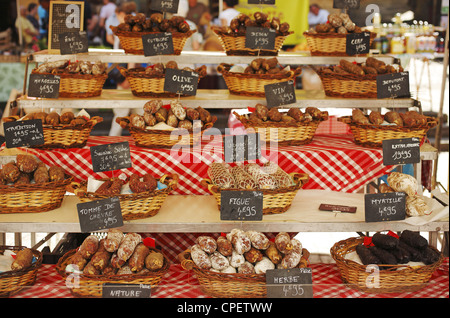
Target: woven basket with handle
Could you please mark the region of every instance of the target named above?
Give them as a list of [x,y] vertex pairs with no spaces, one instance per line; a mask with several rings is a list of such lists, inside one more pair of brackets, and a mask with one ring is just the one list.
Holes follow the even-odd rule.
[[[343,281],[351,287],[369,293],[389,293],[412,292],[423,288],[429,281],[433,273],[442,263],[443,257],[441,253],[440,259],[435,263],[428,265],[414,267],[403,264],[395,265],[378,265],[380,269],[376,279],[378,286],[367,283],[373,281],[374,271],[367,271],[367,266],[358,263],[352,260],[346,259],[346,255],[355,251],[356,246],[364,242],[364,237],[357,237],[340,241],[333,245],[330,251],[332,258],[335,260],[341,274]],[[434,249],[439,253],[436,249],[432,247]]]

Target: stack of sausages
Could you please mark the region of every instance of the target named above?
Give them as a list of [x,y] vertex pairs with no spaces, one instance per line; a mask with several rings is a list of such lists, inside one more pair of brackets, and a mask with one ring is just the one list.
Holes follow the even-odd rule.
[[427,125],[428,117],[419,113],[415,111],[406,111],[405,113],[401,113],[394,111],[388,111],[383,115],[377,111],[372,111],[368,116],[363,113],[360,109],[354,109],[351,116],[352,122],[359,124],[366,124],[381,125],[386,122],[401,127],[419,127]]

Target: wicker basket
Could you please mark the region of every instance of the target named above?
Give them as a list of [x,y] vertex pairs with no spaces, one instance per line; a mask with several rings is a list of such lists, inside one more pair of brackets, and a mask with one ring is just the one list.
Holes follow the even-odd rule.
[[[286,212],[290,207],[294,198],[299,190],[309,181],[309,177],[307,174],[299,173],[290,173],[294,183],[292,186],[286,188],[271,190],[260,190],[263,194],[263,215],[274,214],[278,214]],[[221,189],[215,185],[213,183],[210,179],[203,179],[201,183],[204,187],[208,188],[209,192],[215,197],[219,212],[221,207]],[[226,191],[241,191],[241,189],[226,189]]]
[[[73,295],[76,297],[87,298],[101,298],[102,294],[103,284],[109,283],[112,284],[134,284],[151,285],[152,290],[158,285],[166,273],[169,271],[170,267],[169,261],[164,254],[164,265],[160,270],[152,272],[150,271],[144,274],[120,275],[101,275],[73,274],[75,278],[68,287]],[[76,248],[63,255],[58,261],[56,265],[56,270],[66,281],[69,275],[66,273],[65,268],[69,263],[70,257],[76,252]]]
[[[126,194],[120,194],[116,196],[120,199],[120,203],[123,220],[128,220],[141,219],[154,216],[158,213],[169,193],[177,187],[178,183],[178,175],[175,174],[171,175],[165,175],[161,178],[157,180],[161,183],[166,185],[166,188],[149,192]],[[73,182],[71,185],[73,192],[77,195],[81,202],[86,202],[110,198],[110,196],[104,195],[100,195],[90,192],[86,192],[87,182],[82,182],[81,184]]]
[[275,43],[274,50],[263,50],[253,49],[247,48],[245,44],[246,40],[246,35],[229,34],[225,34],[219,30],[221,29],[214,27],[213,30],[217,36],[223,48],[228,56],[237,56],[235,55],[244,56],[277,56],[282,47],[285,40],[292,32],[286,35],[277,35],[275,39]]
[[[61,98],[83,98],[96,97],[101,95],[104,84],[108,76],[107,74],[98,75],[84,74],[56,73],[60,77],[59,96]],[[37,73],[35,69],[31,72],[34,74],[53,75],[50,73]]]
[[[355,251],[356,246],[365,242],[363,237],[351,238],[337,242],[330,250],[331,255],[336,262],[341,274],[343,281],[351,287],[369,293],[391,293],[412,292],[423,288],[429,281],[433,273],[442,263],[443,257],[441,253],[440,259],[434,264],[416,267],[410,267],[406,265],[377,265],[380,267],[379,276],[379,287],[375,287],[367,286],[367,282],[372,281],[371,277],[374,275],[372,271],[366,271],[366,266],[344,258],[347,254]],[[434,247],[430,247],[438,252]],[[405,268],[400,270],[398,268]]]
[[[308,47],[309,47],[312,56],[348,56],[346,52],[346,38],[347,34],[333,33],[313,33],[305,32],[303,33],[306,38]],[[372,43],[376,36],[376,33],[370,31],[370,47]],[[364,56],[368,54],[361,54],[358,56]]]
[[[8,271],[0,273],[0,297],[9,297],[20,292],[22,290],[28,286],[32,286],[35,282],[37,275],[38,269],[40,268],[43,259],[42,252],[32,249],[33,255],[36,259],[32,266],[26,269],[18,271]],[[26,247],[10,246],[0,246],[0,254],[3,254],[6,250],[19,251]]]
[[[116,30],[114,27],[110,27],[115,35],[119,38],[121,46],[124,49],[125,53],[137,55],[144,55],[144,52],[142,38],[143,35],[154,34],[161,33],[159,32],[133,32]],[[188,38],[190,38],[197,30],[191,30],[185,33],[177,32],[173,32],[172,34],[174,50],[174,55],[180,55]]]
[[[95,116],[82,125],[65,125],[61,124],[57,125],[47,125],[43,124],[44,144],[41,145],[31,146],[32,148],[49,149],[57,149],[80,148],[84,147],[94,126],[103,121],[103,117]],[[19,119],[18,115],[5,118],[8,121],[14,121]]]
[[252,74],[244,73],[230,72],[231,65],[227,64],[220,64],[224,68],[220,68],[222,75],[231,94],[237,95],[250,96],[265,97],[265,85],[274,84],[291,80],[293,80],[301,74],[301,68],[299,67],[286,73],[281,74]]
[[[170,92],[164,91],[165,78],[164,74],[160,75],[154,75],[146,74],[145,68],[139,67],[140,68],[126,69],[121,67],[117,67],[121,73],[128,81],[130,85],[131,89],[133,95],[139,97],[147,97],[151,98],[158,97],[177,97],[178,94]],[[188,95],[181,95],[182,98]],[[199,82],[201,78],[199,75]]]
[[348,124],[353,135],[355,143],[364,147],[377,148],[381,148],[383,140],[410,138],[419,138],[421,141],[427,134],[428,130],[436,126],[437,122],[435,118],[429,117],[427,119],[427,124],[419,127],[408,127],[392,125],[384,125],[362,124],[356,123],[352,121],[351,116],[338,117],[338,121]]
[[66,191],[66,187],[71,183],[72,179],[70,176],[63,181],[57,182],[38,183],[32,184],[10,185],[0,185],[0,214],[15,213],[30,213],[45,212],[56,209],[60,207],[64,198]]
[[315,69],[321,80],[326,96],[334,97],[355,98],[377,98],[377,83],[376,79],[377,75],[364,75],[364,76],[349,74],[339,74],[327,72],[325,68]]
[[[197,277],[203,292],[212,297],[223,298],[267,298],[266,278],[266,274],[250,274],[228,273],[221,273],[199,268],[192,260],[190,254],[190,250],[187,250],[179,255],[179,259],[182,266],[185,270],[193,270]],[[302,249],[302,259],[299,268],[305,268],[304,264],[308,264],[308,259],[309,253],[306,249]]]
[[262,140],[269,144],[272,142],[277,143],[278,146],[296,146],[308,144],[312,142],[316,129],[323,120],[315,120],[308,123],[299,123],[295,126],[282,122],[274,122],[268,121],[256,125],[247,118],[235,112],[233,113],[237,118],[244,125],[245,129],[254,129],[256,133],[260,133]]

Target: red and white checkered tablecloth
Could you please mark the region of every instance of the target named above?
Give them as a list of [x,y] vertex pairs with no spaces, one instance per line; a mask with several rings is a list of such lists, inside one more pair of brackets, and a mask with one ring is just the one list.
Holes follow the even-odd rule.
[[[343,284],[338,268],[335,264],[309,264],[312,271],[313,285],[313,292],[314,298],[449,298],[449,259],[445,258],[443,263],[433,274],[428,285],[420,290],[413,292],[379,294],[375,293],[367,293],[348,287]],[[179,264],[175,264],[170,267],[169,272],[164,276],[159,285],[152,293],[152,297],[157,298],[209,298],[209,296],[203,293],[195,276],[192,271],[184,270]],[[11,298],[73,298],[63,279],[55,270],[55,265],[43,264],[39,270],[35,284],[22,290]]]
[[[207,169],[212,162],[224,160],[222,137],[210,137],[212,140],[203,139],[201,147],[175,152],[170,149],[153,149],[137,147],[131,137],[90,136],[86,146],[82,148],[44,150],[29,148],[22,149],[34,154],[47,165],[57,165],[61,166],[78,181],[86,180],[90,177],[103,178],[115,175],[137,173],[141,174],[150,173],[156,176],[175,173],[179,175],[179,181],[178,188],[171,194],[190,195],[207,195],[211,193],[199,183],[203,178],[207,178]],[[382,150],[367,148],[355,145],[352,136],[347,134],[340,135],[316,135],[311,144],[300,146],[280,147],[275,150],[263,147],[262,152],[263,157],[277,162],[282,169],[289,173],[306,173],[310,176],[310,180],[303,189],[319,189],[351,193],[356,192],[369,182],[389,172],[393,166],[383,166]],[[106,172],[93,173],[90,152],[90,147],[105,144],[114,143],[129,141],[132,164],[132,168]]]

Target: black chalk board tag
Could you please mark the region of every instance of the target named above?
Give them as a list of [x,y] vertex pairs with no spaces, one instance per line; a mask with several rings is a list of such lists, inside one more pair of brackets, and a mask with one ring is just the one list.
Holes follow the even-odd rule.
[[275,4],[275,0],[248,0],[248,4],[260,4],[269,5],[273,5]]
[[405,138],[403,139],[395,139],[383,140],[382,144],[383,154],[383,164],[386,165],[409,164],[420,163],[420,138]]
[[72,54],[84,53],[88,52],[88,40],[87,33],[83,31],[84,32],[66,32],[59,34],[60,52],[61,55]]
[[30,120],[10,122],[4,122],[5,142],[7,148],[24,147],[36,146],[44,144],[44,135],[42,121],[41,119],[33,119],[35,120]]
[[399,73],[386,74],[382,75],[378,75],[376,79],[377,83],[377,99],[387,98],[410,97],[409,72],[397,72]]
[[60,76],[49,74],[30,74],[28,89],[28,97],[51,98],[58,98],[59,96],[60,80]]
[[296,103],[295,85],[293,79],[288,81],[278,83],[270,84],[264,86],[267,105],[269,108]]
[[259,133],[253,133],[255,134],[235,135],[231,135],[223,137],[224,153],[224,158],[226,163],[240,162],[254,160],[261,158],[261,142]]
[[312,272],[311,268],[294,268],[290,269],[282,269],[266,270],[266,278],[267,298],[313,298],[313,291]]
[[365,54],[369,53],[370,49],[370,33],[368,32],[363,32],[359,33],[350,33],[346,35],[346,51],[347,55],[353,56],[354,55]]
[[90,152],[92,160],[93,170],[95,172],[100,172],[117,170],[126,168],[130,168],[132,165],[129,144],[128,142],[121,142],[119,143],[109,144],[90,147]]
[[150,3],[150,9],[156,11],[162,12],[177,13],[178,11],[179,4],[179,0],[152,0]]
[[107,199],[91,201],[77,204],[77,208],[81,232],[84,233],[100,230],[119,227],[123,226],[123,217],[121,212],[120,199],[117,197],[113,197]]
[[265,50],[275,50],[275,45],[276,31],[272,29],[268,28],[256,27],[247,27],[246,32],[245,47],[250,49]]
[[162,33],[147,34],[142,36],[143,47],[145,56],[165,55],[169,55],[174,54],[174,49],[172,33],[168,32],[160,32]]
[[185,95],[195,96],[197,91],[199,77],[198,73],[194,72],[175,69],[166,69],[165,74],[164,91],[178,94]]
[[406,211],[406,194],[403,192],[396,192],[392,193],[365,194],[365,222],[377,222],[386,221],[403,220],[405,219]]
[[259,191],[246,190],[234,191],[223,190],[221,193],[220,216],[221,220],[238,221],[261,221],[263,217],[263,193]]
[[102,298],[126,298],[130,299],[139,298],[150,298],[151,294],[151,285],[137,284],[132,284],[110,283],[104,283],[102,286]]
[[360,0],[333,0],[333,8],[344,9],[359,9],[360,7]]

